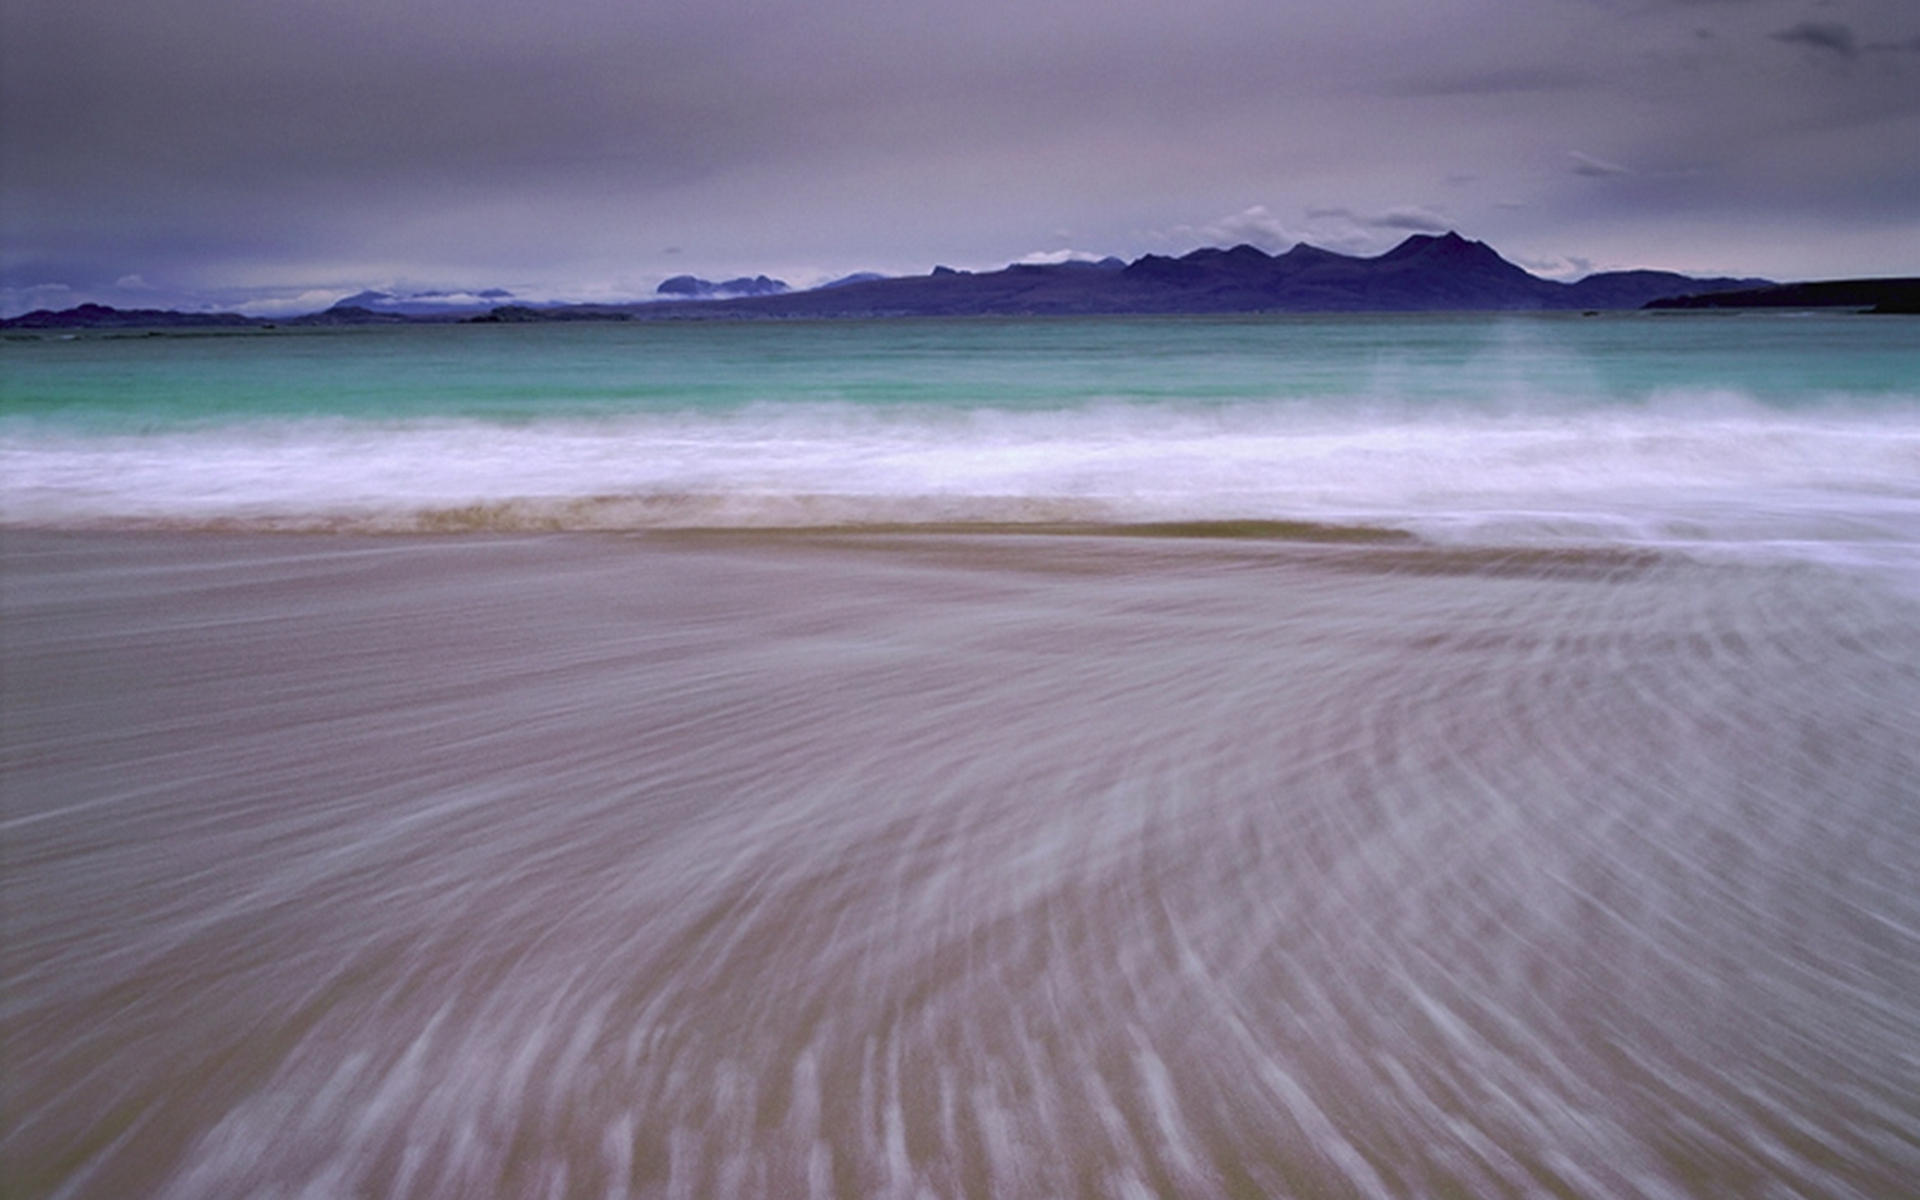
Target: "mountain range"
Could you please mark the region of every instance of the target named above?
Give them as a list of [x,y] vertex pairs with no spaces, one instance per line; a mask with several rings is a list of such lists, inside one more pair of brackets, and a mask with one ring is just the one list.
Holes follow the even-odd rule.
[[[978,274],[938,266],[928,276],[850,276],[810,290],[794,291],[764,276],[717,285],[686,275],[661,286],[661,299],[621,304],[423,308],[396,303],[384,293],[361,293],[323,311],[293,318],[253,318],[231,313],[186,313],[86,305],[58,312],[42,310],[0,322],[0,328],[175,328],[326,325],[463,320],[494,323],[575,320],[878,318],[886,317],[1354,312],[1616,310],[1655,307],[1771,306],[1872,308],[1876,311],[1912,311],[1920,279],[1859,280],[1783,285],[1752,278],[1700,278],[1654,270],[1603,272],[1567,284],[1534,276],[1484,244],[1453,234],[1414,235],[1377,257],[1355,257],[1301,244],[1275,256],[1250,245],[1199,249],[1178,257],[1146,255],[1137,259],[1016,265]],[[490,291],[459,294],[484,300],[508,294]]]
[[1379,257],[1354,257],[1302,244],[1275,256],[1250,245],[1199,249],[1179,257],[1146,255],[1129,263],[1117,258],[1054,264],[1015,264],[997,271],[974,273],[938,267],[929,275],[842,281],[828,288],[714,301],[543,309],[509,306],[480,319],[706,318],[869,318],[915,316],[1204,314],[1279,312],[1610,310],[1638,308],[1657,298],[1769,285],[1764,279],[1697,278],[1670,272],[1645,270],[1599,273],[1569,285],[1541,278],[1506,260],[1486,244],[1452,234],[1412,236]]

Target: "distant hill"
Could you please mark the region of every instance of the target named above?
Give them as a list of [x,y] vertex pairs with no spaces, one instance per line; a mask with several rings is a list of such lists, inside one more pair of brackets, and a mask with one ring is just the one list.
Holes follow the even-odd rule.
[[[397,297],[369,291],[308,316],[268,320],[237,315],[115,309],[93,304],[57,312],[43,310],[0,322],[7,329],[148,329],[392,323],[458,319],[496,323],[608,320],[1362,312],[1616,310],[1641,308],[1655,302],[1674,307],[1713,307],[1739,296],[1762,297],[1754,303],[1824,303],[1861,307],[1892,303],[1878,311],[1913,311],[1913,280],[1855,281],[1786,285],[1750,278],[1696,278],[1665,271],[1637,270],[1595,274],[1570,284],[1543,279],[1506,260],[1486,244],[1451,234],[1413,236],[1374,258],[1350,256],[1302,244],[1275,256],[1250,245],[1199,249],[1177,257],[1147,255],[1135,260],[1014,265],[978,274],[939,266],[929,275],[890,278],[861,273],[803,292],[763,275],[715,283],[684,275],[659,285],[660,300],[612,305],[498,305],[477,314],[445,310],[448,300],[509,298],[501,291]],[[1867,289],[1865,303],[1842,298],[1853,285]],[[414,305],[439,304],[439,310],[421,312]]]
[[342,301],[324,311],[267,323],[294,326],[320,326],[421,323],[429,314],[392,310],[376,310]]
[[689,275],[676,276],[663,281],[655,291],[660,295],[686,299],[776,295],[791,291],[788,283],[762,275],[754,277],[742,277],[716,283]]
[[871,282],[888,278],[884,274],[867,271],[862,271],[841,277],[816,285],[816,290],[821,290],[844,286],[849,284]]
[[1660,271],[1610,272],[1566,284],[1538,278],[1483,244],[1450,234],[1412,236],[1385,254],[1369,258],[1348,256],[1302,244],[1276,256],[1249,245],[1200,249],[1179,257],[1148,255],[1127,264],[1115,259],[1047,265],[1018,264],[993,272],[969,273],[940,268],[925,276],[839,281],[831,287],[782,295],[685,304],[598,306],[595,311],[639,319],[706,317],[748,318],[1325,312],[1490,311],[1631,309],[1658,297],[1768,284],[1769,280],[1695,277]]
[[263,318],[228,312],[212,313],[149,309],[119,309],[92,303],[58,311],[38,310],[0,321],[0,329],[23,330],[206,330],[451,322],[473,314],[474,309],[449,313],[394,311],[378,311],[343,301],[327,309],[293,317]]
[[253,319],[237,313],[185,313],[171,310],[141,309],[125,310],[89,303],[59,311],[37,310],[12,318],[0,321],[0,328],[32,330],[37,329],[124,329],[225,328],[248,327],[259,323]]
[[1773,285],[1740,290],[1685,294],[1652,300],[1646,307],[1657,309],[1787,308],[1805,309],[1822,308],[1861,309],[1875,313],[1920,314],[1920,278],[1897,278],[1835,280]]
[[395,293],[373,290],[364,291],[337,301],[329,311],[359,310],[378,315],[402,315],[410,317],[464,317],[515,301],[516,297],[506,289],[490,288],[475,292],[424,291]]

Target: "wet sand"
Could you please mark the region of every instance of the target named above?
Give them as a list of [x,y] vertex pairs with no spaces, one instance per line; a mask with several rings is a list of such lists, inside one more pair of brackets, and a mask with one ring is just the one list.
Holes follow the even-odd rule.
[[995,532],[398,537],[5,533],[0,545],[4,630],[4,1174],[10,1196],[425,1196],[1910,1196],[1920,1156],[1920,609],[1869,579],[1802,566],[1707,565],[1640,551],[1452,551],[1398,542],[1100,535],[1070,528],[1042,538]]

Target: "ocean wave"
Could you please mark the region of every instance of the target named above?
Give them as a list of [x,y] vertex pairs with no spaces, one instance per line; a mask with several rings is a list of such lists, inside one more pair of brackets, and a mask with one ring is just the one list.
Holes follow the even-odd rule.
[[286,420],[96,436],[12,426],[0,438],[0,520],[15,528],[153,527],[431,532],[903,525],[1281,521],[1391,528],[1439,541],[1698,543],[1920,543],[1920,414],[1755,411],[1722,398],[1711,405],[1662,405],[1545,416],[1428,413],[1418,418],[1276,404],[1216,407],[1099,405],[1057,412],[859,410],[830,405],[756,408],[723,415],[676,414],[543,422]]

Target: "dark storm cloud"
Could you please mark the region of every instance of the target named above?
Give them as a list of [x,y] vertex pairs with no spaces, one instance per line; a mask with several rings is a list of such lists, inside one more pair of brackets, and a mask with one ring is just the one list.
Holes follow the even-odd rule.
[[1064,245],[1129,255],[1243,225],[1267,239],[1313,235],[1381,249],[1393,233],[1451,223],[1490,240],[1558,237],[1556,223],[1614,247],[1678,245],[1691,229],[1749,237],[1726,213],[1800,230],[1813,257],[1842,196],[1878,198],[1875,221],[1912,229],[1919,158],[1920,91],[1906,0],[1516,0],[1365,0],[1323,9],[1238,0],[986,0],[963,6],[875,0],[567,0],[542,7],[503,0],[172,0],[0,0],[0,159],[9,306],[35,286],[114,290],[122,280],[225,298],[273,284],[350,291],[407,277],[426,285],[649,290],[662,273],[921,269],[941,259],[982,265]]

